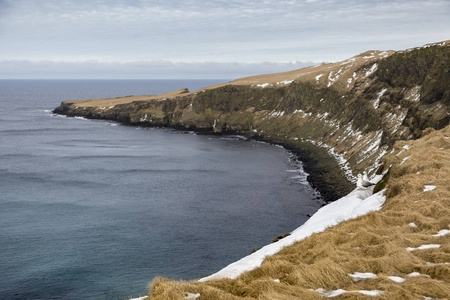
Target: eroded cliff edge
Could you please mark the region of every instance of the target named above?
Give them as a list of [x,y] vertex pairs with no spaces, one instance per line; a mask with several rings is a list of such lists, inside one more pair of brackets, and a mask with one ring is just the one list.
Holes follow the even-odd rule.
[[309,180],[322,194],[326,200],[336,199],[349,192],[354,175],[365,169],[374,174],[381,163],[381,158],[392,148],[395,141],[420,138],[426,128],[442,129],[450,123],[450,42],[446,41],[403,51],[369,51],[341,62],[310,67],[289,72],[249,77],[191,92],[184,90],[158,96],[141,96],[65,101],[53,111],[58,114],[116,121],[128,125],[166,127],[212,133],[237,133],[281,144],[295,151],[306,164],[304,169],[310,174]]

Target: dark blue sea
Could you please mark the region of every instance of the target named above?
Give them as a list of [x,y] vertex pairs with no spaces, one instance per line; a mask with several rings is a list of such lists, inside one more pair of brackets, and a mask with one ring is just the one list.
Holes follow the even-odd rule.
[[0,299],[127,299],[145,294],[149,283],[156,275],[177,279],[195,279],[209,275],[270,242],[274,237],[297,228],[320,206],[311,187],[307,184],[300,163],[287,151],[280,147],[256,141],[246,141],[237,136],[211,136],[166,129],[129,127],[105,121],[97,121],[54,115],[51,111],[64,100],[131,95],[158,94],[182,88],[196,90],[220,81],[209,80],[0,80]]

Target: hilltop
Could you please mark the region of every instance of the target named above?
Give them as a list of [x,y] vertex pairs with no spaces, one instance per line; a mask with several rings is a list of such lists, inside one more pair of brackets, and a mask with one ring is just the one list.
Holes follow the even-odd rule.
[[[92,99],[64,102],[54,111],[61,114],[116,121],[126,125],[149,126],[162,126],[215,134],[238,133],[284,145],[296,153],[305,164],[311,184],[318,189],[328,202],[342,198],[354,188],[355,175],[366,169],[371,177],[378,173],[385,175],[374,191],[384,190],[386,201],[382,209],[346,222],[294,244],[265,259],[261,266],[234,279],[225,279],[202,282],[176,282],[157,278],[150,287],[150,299],[183,299],[188,292],[200,299],[320,299],[324,296],[342,293],[340,297],[365,298],[359,291],[379,291],[378,296],[388,299],[417,299],[421,297],[444,298],[449,295],[450,253],[448,235],[431,236],[449,229],[450,169],[449,144],[450,126],[450,40],[401,51],[368,51],[341,62],[319,65],[289,72],[248,77],[194,91],[180,90],[166,95],[122,97],[106,99]],[[372,273],[372,279],[352,280],[354,272]]]
[[190,92],[185,89],[162,95],[122,97],[106,99],[92,99],[63,102],[54,112],[71,116],[83,116],[89,118],[112,120],[128,125],[147,126],[163,126],[212,133],[237,133],[281,144],[294,151],[305,164],[305,169],[310,175],[308,179],[313,186],[319,190],[327,201],[334,200],[345,195],[352,189],[356,174],[366,169],[372,176],[380,165],[380,160],[392,147],[395,141],[419,138],[425,128],[441,129],[449,124],[450,118],[448,114],[450,102],[449,85],[450,42],[446,41],[403,51],[369,51],[341,62],[319,65],[289,72],[248,77]]

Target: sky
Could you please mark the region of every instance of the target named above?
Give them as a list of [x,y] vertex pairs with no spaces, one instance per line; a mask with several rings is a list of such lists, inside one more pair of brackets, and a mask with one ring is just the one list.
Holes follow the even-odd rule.
[[0,79],[46,78],[57,79],[93,78],[118,79],[232,79],[252,75],[286,71],[320,63],[344,60],[367,50],[401,50],[450,39],[450,0],[244,0],[14,0],[0,0]]

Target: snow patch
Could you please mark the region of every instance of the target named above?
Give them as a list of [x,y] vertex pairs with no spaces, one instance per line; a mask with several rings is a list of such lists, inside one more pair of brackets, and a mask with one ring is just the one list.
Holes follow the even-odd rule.
[[405,161],[406,163],[406,159],[407,160],[412,156],[407,156],[409,157],[405,157],[400,163],[401,166]]
[[319,83],[319,79],[324,75],[322,74],[318,74],[320,75],[315,76],[315,81],[316,79],[317,83]]
[[347,291],[342,289],[334,290],[326,290],[322,288],[321,288],[314,290],[317,292],[321,295],[328,298],[331,298],[339,296],[347,292]]
[[378,161],[378,164],[376,165],[377,169],[381,164],[381,158],[385,156],[386,155],[388,151],[387,152],[388,146],[386,145],[383,147],[378,149],[380,150],[381,150],[381,151],[377,157],[375,161]]
[[425,185],[423,191],[424,192],[432,191],[432,190],[436,189],[436,186],[432,185]]
[[377,99],[374,101],[373,105],[376,110],[379,106],[379,102],[384,93],[387,91],[387,88],[382,89],[377,95]]
[[352,279],[355,282],[364,281],[364,280],[377,278],[377,275],[373,273],[367,272],[364,273],[360,272],[355,272],[352,274],[348,274]]
[[282,85],[287,85],[293,82],[293,80],[283,80],[285,81],[277,82],[277,85],[284,84]]
[[380,295],[381,293],[381,291],[379,290],[361,290],[357,291],[357,292],[362,294],[366,296],[368,296],[375,297]]
[[335,73],[333,72],[335,71],[331,71],[328,76],[328,83],[327,87],[329,87],[336,82],[343,73],[344,73],[342,68]]
[[407,225],[411,228],[417,228],[417,225],[413,222],[412,222]]
[[329,114],[330,113],[326,112],[322,114],[319,113],[317,116],[317,118],[322,119],[320,120],[324,120]]
[[269,83],[265,83],[261,84],[258,84],[257,87],[260,87],[265,88],[269,86],[271,84]]
[[343,289],[331,290],[326,290],[322,288],[321,288],[314,290],[317,292],[321,295],[328,298],[334,298],[346,293],[359,293],[364,295],[367,296],[375,297],[380,295],[382,291],[376,290],[363,290],[347,291]]
[[390,112],[386,115],[385,119],[390,121],[390,132],[392,133],[397,132],[397,131],[402,124],[407,114],[407,111],[404,111],[399,114],[397,114],[394,112]]
[[367,153],[371,153],[378,149],[381,143],[382,135],[383,135],[383,131],[381,129],[372,139],[375,141],[367,148],[365,152]]
[[408,274],[405,276],[412,278],[419,277],[422,275],[418,272],[413,272]]
[[439,244],[425,244],[415,248],[413,247],[408,247],[405,249],[409,252],[415,251],[418,250],[423,250],[436,249],[440,248],[441,245]]
[[201,295],[198,293],[191,293],[187,292],[189,293],[185,293],[184,299],[194,300],[199,298]]
[[402,283],[406,280],[404,278],[397,276],[388,276],[388,278],[392,281],[396,283]]
[[140,122],[145,122],[147,120],[148,116],[146,113],[145,115],[144,115],[140,118]]
[[[303,240],[314,233],[321,232],[344,221],[366,214],[372,211],[376,211],[380,209],[385,200],[384,191],[371,195],[371,190],[361,190],[355,189],[347,195],[321,208],[307,221],[288,236],[276,242],[265,246],[253,253],[229,265],[216,273],[204,278],[200,279],[200,282],[216,279],[225,278],[235,279],[244,272],[252,270],[260,266],[265,258],[278,252],[285,247],[289,246],[296,242]],[[374,182],[381,180],[381,176],[374,178]]]
[[419,102],[421,94],[420,95],[421,86],[417,85],[405,93],[405,100],[408,100],[414,102]]
[[440,230],[437,234],[435,234],[431,236],[438,237],[444,236],[450,234],[450,230],[446,229],[444,229]]
[[[328,154],[335,158],[339,165],[342,170],[343,170],[346,177],[349,181],[353,181],[356,182],[356,178],[353,176],[352,171],[348,162],[344,157],[344,154],[337,154],[332,147],[322,142],[317,142],[313,140],[308,139],[303,141],[309,142],[314,145],[323,148],[327,150]],[[333,131],[333,133],[331,135],[335,133]],[[329,121],[324,121],[327,122]],[[336,131],[338,130],[337,128]]]
[[350,84],[351,84],[353,79],[352,78],[348,78],[347,81],[348,85],[347,83],[347,88],[349,88]]
[[374,73],[377,69],[378,67],[377,63],[374,63],[368,71],[366,71],[364,78],[365,76],[365,78],[369,76]]
[[273,112],[269,114],[269,118],[278,117],[279,117],[283,116],[285,112],[283,111],[273,111]]

